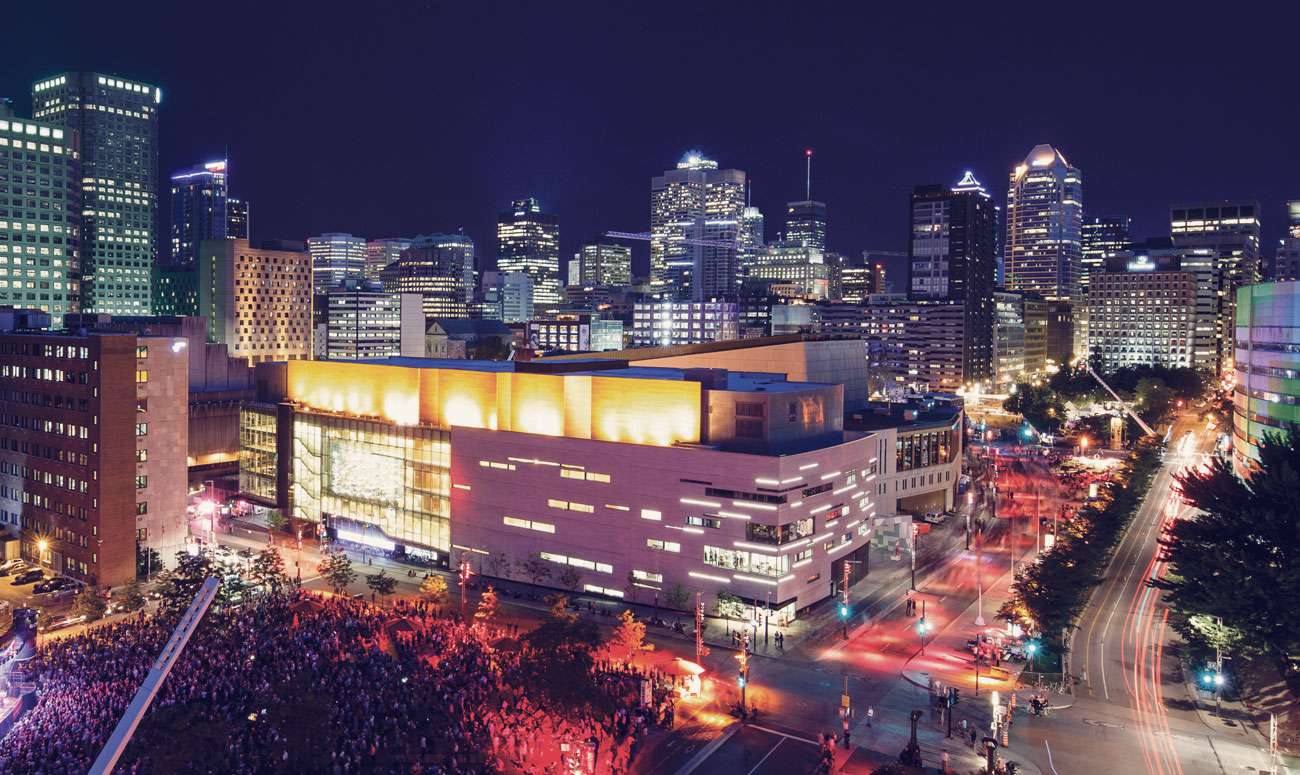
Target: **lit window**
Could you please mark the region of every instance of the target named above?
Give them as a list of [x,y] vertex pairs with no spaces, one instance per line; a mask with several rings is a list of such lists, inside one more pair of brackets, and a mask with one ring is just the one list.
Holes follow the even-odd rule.
[[647,547],[653,550],[680,553],[681,548],[680,543],[667,541],[663,541],[658,539],[646,539]]
[[656,521],[662,521],[662,515],[660,511],[642,508],[640,512],[641,518]]

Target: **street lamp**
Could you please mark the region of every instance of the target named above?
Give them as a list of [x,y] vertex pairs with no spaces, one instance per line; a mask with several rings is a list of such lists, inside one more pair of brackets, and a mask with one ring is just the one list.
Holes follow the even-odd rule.
[[924,651],[927,635],[933,626],[927,620],[925,610],[926,601],[922,600],[922,615],[916,626],[917,631],[920,638],[920,654],[924,655]]
[[1030,672],[1034,672],[1034,664],[1036,655],[1039,649],[1039,645],[1037,641],[1030,640],[1026,645],[1026,652],[1029,658]]

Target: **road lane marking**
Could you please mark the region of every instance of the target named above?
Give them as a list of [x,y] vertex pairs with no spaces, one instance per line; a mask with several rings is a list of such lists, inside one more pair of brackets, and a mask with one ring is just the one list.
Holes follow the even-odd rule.
[[759,761],[749,772],[748,775],[751,775],[758,770],[766,759],[771,756],[772,753],[784,743],[786,738],[783,735],[778,741]]
[[765,727],[755,724],[748,724],[749,728],[755,729],[763,732],[816,746],[819,746],[820,744],[812,740]]
[[1048,741],[1044,738],[1044,744],[1046,748],[1049,765],[1053,774],[1054,775],[1059,775],[1055,769],[1051,751]]

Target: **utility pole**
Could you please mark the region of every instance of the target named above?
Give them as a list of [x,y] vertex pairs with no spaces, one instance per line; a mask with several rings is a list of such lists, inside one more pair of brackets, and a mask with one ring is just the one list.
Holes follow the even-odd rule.
[[747,630],[742,630],[740,638],[740,649],[736,657],[739,663],[739,674],[738,681],[740,689],[740,708],[742,717],[748,713],[747,699],[749,634]]

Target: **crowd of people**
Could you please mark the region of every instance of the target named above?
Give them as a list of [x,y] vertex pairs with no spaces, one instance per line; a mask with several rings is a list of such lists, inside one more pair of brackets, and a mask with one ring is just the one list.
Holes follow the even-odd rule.
[[[160,689],[116,771],[130,773],[185,772],[255,773],[286,772],[559,773],[581,764],[586,772],[626,772],[636,742],[649,726],[671,718],[671,691],[634,669],[599,663],[591,672],[598,695],[585,704],[556,702],[518,679],[529,646],[509,638],[509,647],[495,647],[490,639],[501,630],[465,622],[418,601],[379,607],[359,600],[296,592],[266,598],[240,608],[210,611]],[[0,744],[0,773],[78,774],[87,772],[171,634],[174,619],[142,615],[43,646],[27,670],[39,698]]]

